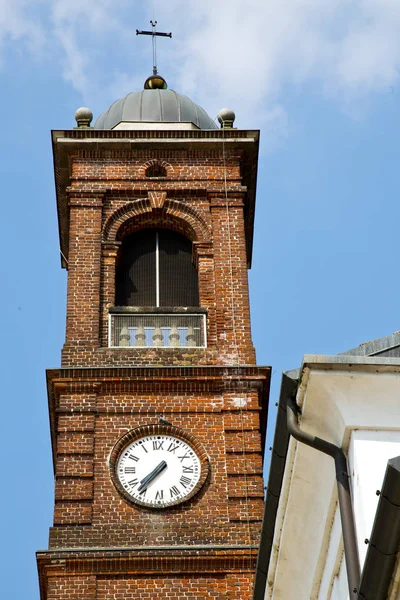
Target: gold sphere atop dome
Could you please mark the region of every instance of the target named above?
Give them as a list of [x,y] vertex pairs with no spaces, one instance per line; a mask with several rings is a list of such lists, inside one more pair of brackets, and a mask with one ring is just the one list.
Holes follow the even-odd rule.
[[151,76],[147,78],[144,84],[144,89],[148,89],[152,90],[157,89],[166,89],[168,88],[166,80],[160,75],[156,73],[151,75]]

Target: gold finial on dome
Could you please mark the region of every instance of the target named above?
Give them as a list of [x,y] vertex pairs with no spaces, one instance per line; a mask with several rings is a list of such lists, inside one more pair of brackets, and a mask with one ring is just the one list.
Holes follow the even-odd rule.
[[167,89],[168,87],[166,81],[162,76],[157,73],[158,74],[154,74],[147,78],[144,84],[144,89],[152,89],[150,90],[159,89]]

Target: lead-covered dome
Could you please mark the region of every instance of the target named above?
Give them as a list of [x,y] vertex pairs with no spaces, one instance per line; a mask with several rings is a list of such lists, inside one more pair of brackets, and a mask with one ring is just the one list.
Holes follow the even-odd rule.
[[144,122],[155,123],[159,122],[172,123],[192,123],[201,129],[218,129],[212,118],[207,114],[203,108],[196,104],[186,96],[166,88],[165,80],[158,75],[158,81],[151,77],[146,81],[144,90],[130,93],[112,104],[95,122],[94,129],[112,129],[121,123]]

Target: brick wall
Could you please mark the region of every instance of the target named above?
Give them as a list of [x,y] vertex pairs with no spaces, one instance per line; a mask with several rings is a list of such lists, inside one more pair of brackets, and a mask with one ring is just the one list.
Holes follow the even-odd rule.
[[193,575],[163,577],[159,576],[143,577],[122,576],[113,578],[105,577],[73,577],[66,579],[54,579],[49,582],[48,600],[100,600],[153,600],[157,598],[162,598],[174,600],[195,600],[216,599],[242,600],[251,596],[252,574],[236,574],[232,576],[218,576],[195,574]]
[[[240,172],[240,152],[226,152],[226,196],[223,160],[220,151],[183,152],[139,151],[135,153],[90,152],[82,151],[71,153],[71,178],[68,190],[69,220],[67,331],[62,357],[63,366],[92,366],[143,364],[255,364],[255,355],[251,340],[243,207],[243,189]],[[171,349],[161,351],[130,349],[108,350],[108,311],[115,303],[115,266],[122,239],[131,232],[147,226],[169,228],[182,233],[192,240],[199,277],[200,306],[207,309],[207,329],[208,349],[200,353],[193,350]],[[147,179],[144,174],[146,167],[153,159],[168,165],[166,178]]]
[[[244,214],[246,191],[243,181],[243,152],[236,150],[206,149],[181,148],[177,150],[77,150],[69,151],[69,177],[64,190],[68,204],[68,230],[62,234],[69,242],[66,340],[62,353],[62,368],[47,372],[55,474],[54,524],[50,531],[49,551],[37,554],[42,600],[118,600],[156,598],[192,599],[215,598],[250,599],[263,510],[262,443],[260,432],[260,412],[265,410],[269,381],[269,368],[255,368],[255,352],[251,341]],[[198,270],[200,306],[207,311],[207,348],[108,348],[108,314],[115,302],[115,268],[124,236],[147,226],[174,229],[193,241],[193,259]],[[183,504],[157,511],[130,505],[121,497],[111,481],[108,460],[113,447],[122,436],[135,427],[158,423],[160,415],[200,441],[210,459],[210,476],[197,494]],[[167,177],[146,179],[147,166],[158,162],[166,169]]]
[[[193,371],[189,380],[183,368],[174,376],[161,368],[148,373],[149,377],[135,376],[135,369],[124,370],[111,384],[105,372],[89,370],[84,373],[67,370],[72,388],[76,387],[79,374],[82,386],[89,372],[101,391],[97,394],[67,393],[66,387],[54,399],[57,406],[54,424],[56,467],[55,517],[49,547],[67,547],[204,543],[257,543],[263,507],[262,461],[259,418],[260,402],[258,384],[254,377],[258,369],[253,369],[247,391],[215,391],[206,387],[202,391],[196,380],[212,374],[220,388],[235,386],[223,371],[207,370],[202,373]],[[116,442],[130,430],[143,425],[157,423],[159,415],[163,415],[174,425],[196,436],[205,448],[211,462],[211,475],[199,494],[181,506],[155,512],[126,504],[112,484],[108,466],[108,458]],[[53,377],[52,384],[56,391],[59,378]],[[250,540],[248,520],[251,524]]]

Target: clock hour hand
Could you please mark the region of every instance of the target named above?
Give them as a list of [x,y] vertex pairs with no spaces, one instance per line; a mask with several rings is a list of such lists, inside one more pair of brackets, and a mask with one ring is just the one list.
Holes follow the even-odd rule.
[[145,477],[140,481],[140,486],[136,489],[140,492],[144,490],[153,479],[167,467],[167,461],[163,460]]

